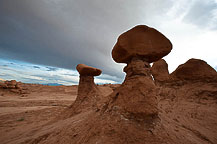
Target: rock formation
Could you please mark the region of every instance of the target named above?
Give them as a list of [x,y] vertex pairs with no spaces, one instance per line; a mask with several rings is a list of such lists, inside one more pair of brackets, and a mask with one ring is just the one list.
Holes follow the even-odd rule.
[[[115,61],[119,63],[126,63],[127,65],[124,69],[126,76],[123,84],[116,88],[113,93],[105,97],[105,101],[99,101],[100,105],[95,109],[91,109],[96,106],[97,97],[100,96],[99,92],[94,82],[93,76],[100,74],[100,70],[84,65],[78,65],[77,68],[80,74],[80,78],[77,98],[75,102],[72,106],[76,112],[83,112],[65,117],[59,121],[59,119],[34,135],[32,139],[22,142],[25,143],[71,143],[94,144],[98,143],[115,144],[126,144],[124,143],[137,144],[194,144],[198,143],[211,144],[217,143],[217,131],[216,118],[217,112],[216,107],[217,101],[216,97],[217,91],[217,80],[211,81],[210,79],[216,77],[216,71],[209,66],[204,61],[192,59],[177,68],[173,73],[168,76],[168,67],[165,61],[160,59],[171,51],[172,45],[168,39],[155,29],[144,26],[137,26],[124,33],[119,37],[117,42],[112,51],[112,56]],[[150,62],[155,62],[151,69]],[[156,81],[162,84],[156,85]],[[155,80],[152,79],[151,73]],[[189,81],[185,83],[182,81]]]
[[179,66],[178,67],[171,75],[171,78],[174,80],[207,80],[217,80],[217,73],[214,68],[213,68],[204,61],[199,59],[190,59],[185,63]]
[[112,51],[112,56],[115,61],[119,63],[128,63],[131,61],[132,57],[139,57],[143,60],[149,63],[151,63],[160,59],[168,54],[172,49],[172,45],[170,41],[162,34],[155,29],[144,25],[139,25],[124,33],[120,35],[117,42],[114,47]]
[[0,84],[2,88],[7,89],[21,89],[20,82],[15,81],[17,80],[12,80],[10,81],[5,81],[0,83],[2,84]]
[[[156,88],[150,72],[150,63],[158,60],[169,53],[172,49],[172,45],[170,41],[162,34],[153,28],[148,27],[139,25],[135,27],[128,31],[122,34],[119,38],[112,51],[112,56],[115,61],[119,63],[127,63],[127,65],[124,69],[124,72],[126,72],[126,77],[124,83],[120,87],[120,88],[113,93],[109,106],[110,109],[113,109],[114,107],[120,111],[124,117],[129,118],[127,119],[135,118],[152,123],[152,120],[157,117],[158,113],[156,92]],[[150,126],[152,124],[147,124]]]
[[99,91],[97,87],[94,82],[94,76],[99,76],[102,72],[101,70],[93,67],[88,66],[84,64],[78,64],[76,68],[80,75],[79,85],[78,88],[78,92],[76,100],[72,106],[75,110],[77,112],[83,108],[85,107],[87,108],[91,106],[95,106],[97,101],[99,98]]
[[0,88],[6,88],[7,86],[4,82],[0,82]]
[[23,94],[27,92],[23,91],[23,89],[21,85],[21,82],[17,82],[16,80],[10,80],[12,81],[8,81],[0,82],[0,88],[2,88],[10,91],[11,92],[19,94]]
[[169,76],[168,65],[164,59],[161,59],[153,63],[152,67],[151,68],[151,73],[153,77],[156,82],[161,82],[169,80]]

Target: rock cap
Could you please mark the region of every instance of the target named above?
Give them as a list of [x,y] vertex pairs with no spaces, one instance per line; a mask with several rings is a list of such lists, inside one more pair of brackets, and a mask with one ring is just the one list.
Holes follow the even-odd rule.
[[102,72],[102,70],[92,67],[88,66],[84,64],[78,64],[76,68],[80,75],[85,76],[99,76]]
[[147,26],[145,25],[139,25],[135,27],[120,35],[112,51],[112,56],[114,60],[118,63],[128,63],[131,61],[132,57],[139,57],[150,63],[154,62],[169,54],[172,49],[172,44],[169,39],[168,39],[161,33],[155,29]]

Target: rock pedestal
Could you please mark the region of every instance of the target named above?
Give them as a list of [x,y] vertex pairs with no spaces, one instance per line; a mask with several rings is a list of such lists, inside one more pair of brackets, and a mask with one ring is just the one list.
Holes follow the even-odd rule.
[[74,110],[75,113],[77,113],[81,111],[82,110],[87,109],[91,107],[96,107],[96,104],[99,99],[100,92],[99,91],[97,87],[94,82],[94,76],[96,76],[100,75],[102,71],[99,69],[88,66],[84,64],[78,64],[76,68],[78,71],[80,75],[80,79],[79,82],[77,98],[76,99],[72,106]]
[[150,67],[149,63],[137,58],[133,58],[129,64],[123,70],[127,73],[126,78],[123,84],[113,93],[111,102],[110,103],[110,108],[113,109],[118,109],[125,118],[129,119],[133,119],[140,120],[146,122],[148,124],[152,123],[154,118],[157,118],[158,110],[157,106],[156,89],[154,82],[152,79],[150,72]]
[[78,94],[76,100],[77,101],[80,103],[84,103],[82,104],[86,103],[85,105],[89,105],[88,103],[93,103],[89,101],[93,100],[92,98],[96,97],[94,96],[97,95],[98,91],[98,89],[94,82],[94,77],[92,76],[84,76],[80,75],[80,77],[78,89]]

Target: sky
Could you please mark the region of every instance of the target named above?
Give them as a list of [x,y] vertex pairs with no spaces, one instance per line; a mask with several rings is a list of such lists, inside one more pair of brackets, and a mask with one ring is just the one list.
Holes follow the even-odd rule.
[[137,25],[147,25],[155,28],[165,35],[173,43],[173,49],[169,55],[163,58],[168,62],[170,72],[174,71],[178,66],[191,58],[196,58],[204,60],[213,67],[217,69],[217,0],[133,0],[93,0],[89,1],[85,0],[0,0],[0,78],[7,79],[15,79],[19,81],[30,83],[57,83],[66,85],[77,84],[79,79],[78,72],[75,70],[76,64],[83,63],[103,70],[102,76],[96,77],[95,83],[121,83],[125,75],[123,71],[124,64],[119,64],[114,62],[111,55],[111,51],[119,35]]

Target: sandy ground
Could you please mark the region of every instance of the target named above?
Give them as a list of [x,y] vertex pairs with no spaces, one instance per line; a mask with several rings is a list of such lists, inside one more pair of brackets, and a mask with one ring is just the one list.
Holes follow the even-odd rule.
[[[72,117],[64,119],[60,119],[57,117],[67,112],[67,108],[75,101],[77,93],[77,86],[50,86],[27,84],[22,85],[26,90],[25,94],[17,94],[5,89],[0,89],[0,144],[7,144],[44,143],[94,143],[98,140],[95,134],[92,138],[92,133],[90,130],[90,135],[91,139],[84,139],[83,135],[86,135],[88,124],[91,129],[95,121],[90,121],[91,115],[95,115],[95,111],[86,111]],[[160,136],[164,134],[169,136],[168,142],[171,143],[175,142],[183,144],[191,143],[194,144],[215,144],[217,141],[217,103],[216,99],[217,89],[216,84],[191,83],[180,86],[176,86],[172,84],[157,88],[159,92],[159,98],[158,96],[161,123],[163,129],[158,131],[161,133],[151,133],[147,135],[151,141],[154,135]],[[143,132],[133,131],[132,126],[135,127],[133,120],[124,119],[121,117],[120,121],[124,121],[124,123],[119,123],[115,128],[116,131],[122,131],[119,127],[123,124],[127,125],[128,129],[125,129],[132,135],[127,135],[127,137],[136,137],[136,132],[143,134]],[[113,92],[116,86],[110,85],[98,86],[104,97],[106,97]],[[101,131],[103,129],[96,127],[93,133],[98,130]],[[121,136],[126,137],[123,131]],[[116,115],[111,121],[116,120]],[[102,123],[102,128],[104,127],[104,123]],[[114,126],[117,125],[115,121]],[[114,138],[118,138],[116,135]]]
[[69,106],[75,100],[77,92],[77,86],[45,86],[41,85],[25,84],[24,88],[26,89],[26,94],[19,94],[8,91],[10,90],[2,89],[0,91],[0,132],[1,134],[0,139],[1,143],[8,143],[12,140],[19,139],[19,136],[28,131],[38,127],[42,126],[47,123],[47,122],[61,113],[65,107]]
[[[23,88],[26,90],[25,94],[18,94],[10,91],[6,89],[0,89],[0,144],[16,143],[16,140],[22,139],[25,134],[26,136],[31,135],[29,132],[33,132],[34,130],[39,129],[45,125],[51,120],[58,116],[62,112],[64,112],[64,109],[68,107],[73,103],[76,98],[77,94],[77,86],[49,86],[33,84],[23,84]],[[108,87],[104,86],[99,86],[100,90],[102,91],[105,96],[111,93],[112,89]]]

